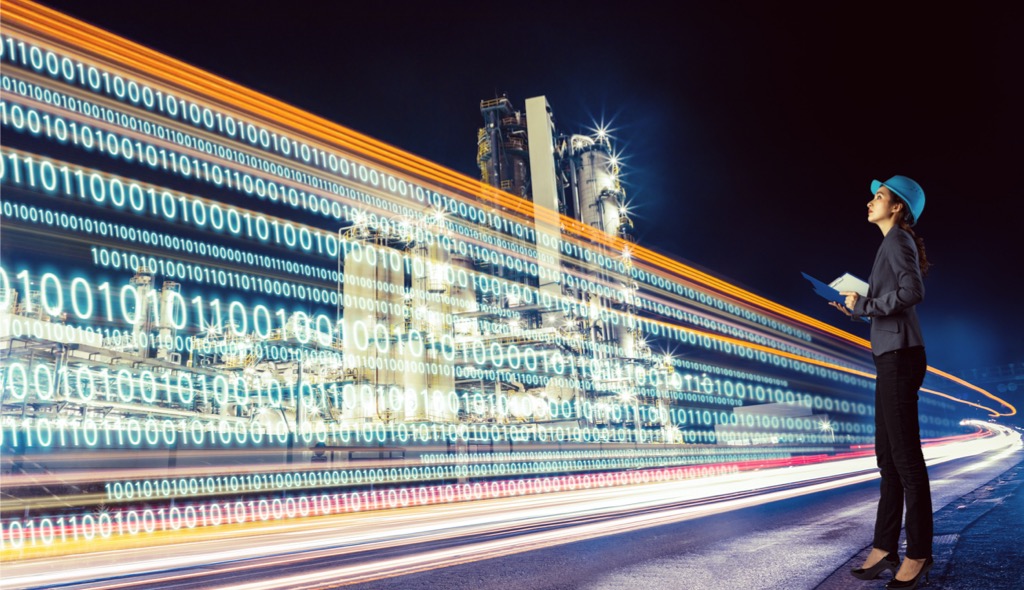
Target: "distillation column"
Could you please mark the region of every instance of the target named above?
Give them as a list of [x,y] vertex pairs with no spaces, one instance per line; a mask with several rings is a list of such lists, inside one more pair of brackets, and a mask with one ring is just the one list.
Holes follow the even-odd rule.
[[344,367],[354,382],[343,389],[342,421],[379,421],[392,422],[397,418],[402,405],[403,373],[399,371],[395,351],[397,344],[394,334],[396,327],[403,326],[403,297],[405,278],[401,252],[384,244],[375,233],[358,227],[348,234],[343,248],[345,281],[343,291],[345,303],[342,320],[344,360]]

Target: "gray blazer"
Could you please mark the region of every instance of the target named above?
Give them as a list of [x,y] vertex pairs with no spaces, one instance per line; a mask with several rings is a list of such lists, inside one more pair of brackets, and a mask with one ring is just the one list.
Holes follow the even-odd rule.
[[878,355],[898,349],[924,345],[915,305],[924,299],[924,287],[918,261],[918,252],[913,236],[897,226],[892,228],[884,238],[878,250],[868,282],[869,286],[867,297],[859,297],[853,311],[854,316],[866,316],[871,318],[870,342],[873,354]]

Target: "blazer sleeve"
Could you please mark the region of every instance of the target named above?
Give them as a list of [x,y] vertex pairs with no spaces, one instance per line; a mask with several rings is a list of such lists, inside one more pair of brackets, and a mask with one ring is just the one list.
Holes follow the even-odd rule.
[[884,290],[873,297],[859,297],[853,311],[855,315],[872,317],[889,316],[899,313],[923,300],[924,294],[924,287],[919,265],[917,249],[912,237],[904,231],[894,228],[893,231],[899,231],[899,235],[889,244],[884,253],[886,262],[894,275],[884,282]]

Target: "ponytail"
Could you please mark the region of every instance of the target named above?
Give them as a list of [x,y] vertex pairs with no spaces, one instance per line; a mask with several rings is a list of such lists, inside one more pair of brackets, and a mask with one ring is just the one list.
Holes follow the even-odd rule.
[[909,215],[904,215],[899,222],[899,227],[909,233],[914,240],[917,248],[919,267],[923,278],[926,277],[931,265],[927,258],[924,240],[914,232],[908,220]]

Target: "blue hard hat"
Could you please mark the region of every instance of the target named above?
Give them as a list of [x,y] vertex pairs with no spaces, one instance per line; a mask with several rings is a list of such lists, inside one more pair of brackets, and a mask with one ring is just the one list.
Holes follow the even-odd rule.
[[916,225],[925,206],[925,194],[921,186],[915,181],[908,177],[900,175],[896,175],[883,182],[874,179],[871,184],[871,195],[876,194],[881,186],[885,186],[902,200],[908,206],[911,213],[911,226]]

